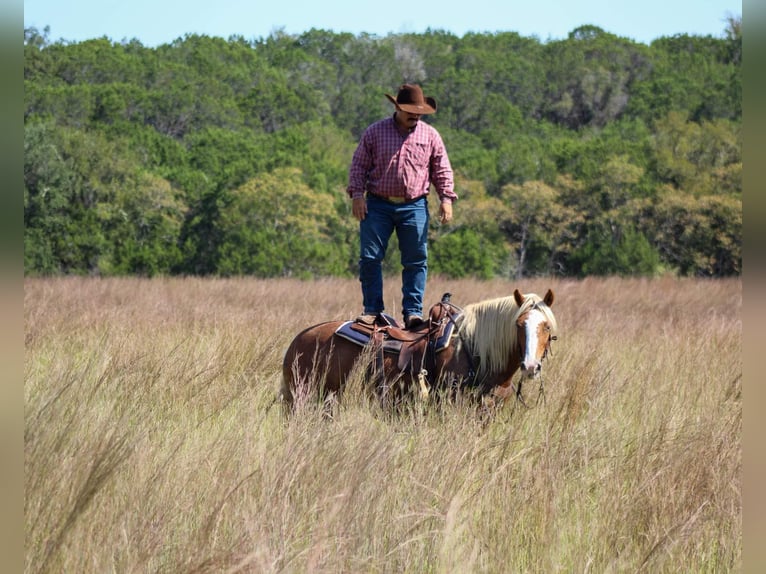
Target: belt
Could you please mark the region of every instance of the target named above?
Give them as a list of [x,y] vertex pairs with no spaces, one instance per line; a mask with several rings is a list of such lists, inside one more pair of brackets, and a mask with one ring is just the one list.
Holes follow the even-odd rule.
[[419,200],[425,196],[416,197],[418,198],[408,199],[404,197],[390,197],[368,192],[367,195],[390,203],[397,204],[405,204],[412,203]]

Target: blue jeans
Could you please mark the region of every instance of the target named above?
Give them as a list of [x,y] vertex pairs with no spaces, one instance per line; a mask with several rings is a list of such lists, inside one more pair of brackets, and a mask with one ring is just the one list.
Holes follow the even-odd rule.
[[400,252],[400,258],[402,266],[402,311],[405,318],[411,315],[422,315],[422,308],[427,276],[427,239],[429,215],[427,198],[423,197],[411,203],[394,204],[375,197],[367,196],[367,217],[360,222],[360,248],[359,275],[362,289],[364,313],[373,314],[384,311],[382,265],[391,235],[396,231]]

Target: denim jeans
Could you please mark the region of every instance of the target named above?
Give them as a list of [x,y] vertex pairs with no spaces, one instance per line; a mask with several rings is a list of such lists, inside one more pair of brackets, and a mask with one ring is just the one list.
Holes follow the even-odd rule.
[[360,247],[359,276],[362,289],[364,312],[372,314],[384,311],[382,265],[391,235],[395,231],[398,239],[402,269],[402,311],[405,318],[411,315],[422,315],[423,298],[427,276],[427,239],[429,215],[427,198],[423,197],[411,203],[394,204],[378,198],[367,196],[367,217],[360,222]]

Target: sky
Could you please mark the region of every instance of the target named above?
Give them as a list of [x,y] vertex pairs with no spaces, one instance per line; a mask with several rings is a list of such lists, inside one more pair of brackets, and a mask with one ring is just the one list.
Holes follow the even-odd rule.
[[525,37],[535,37],[542,41],[562,39],[579,26],[595,25],[612,34],[647,44],[658,37],[679,34],[725,36],[727,16],[742,16],[742,0],[441,0],[416,4],[409,2],[372,2],[364,0],[24,0],[24,27],[36,27],[41,33],[46,26],[50,26],[49,39],[76,42],[105,36],[115,42],[136,39],[149,48],[168,43],[189,33],[225,38],[241,36],[247,40],[266,39],[276,30],[295,36],[315,28],[334,32],[365,33],[383,37],[389,34],[422,33],[428,29],[446,31],[461,37],[467,33],[516,32]]

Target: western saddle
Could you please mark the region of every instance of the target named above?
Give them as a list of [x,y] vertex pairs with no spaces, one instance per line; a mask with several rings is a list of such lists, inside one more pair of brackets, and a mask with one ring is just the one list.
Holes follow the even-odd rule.
[[336,335],[363,347],[371,345],[378,358],[378,366],[382,367],[383,353],[398,354],[397,366],[400,371],[418,375],[422,393],[428,395],[428,386],[425,380],[429,373],[434,371],[436,354],[448,346],[455,327],[457,318],[462,314],[462,309],[450,303],[451,293],[445,293],[439,302],[432,306],[426,320],[420,325],[412,329],[405,329],[390,315],[379,313],[374,322],[370,324],[357,320],[344,322],[336,330]]

